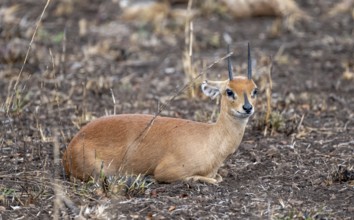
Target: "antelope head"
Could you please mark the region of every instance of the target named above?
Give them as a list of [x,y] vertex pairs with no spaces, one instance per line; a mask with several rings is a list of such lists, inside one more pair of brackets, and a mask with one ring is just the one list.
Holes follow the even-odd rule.
[[[221,97],[221,113],[225,112],[234,118],[239,119],[248,119],[254,112],[254,105],[257,94],[257,87],[252,78],[252,64],[250,50],[250,46],[248,43],[248,71],[247,76],[233,76],[232,67],[230,57],[228,57],[228,65],[229,79],[225,81],[205,81],[201,86],[203,93],[213,99],[220,95]],[[228,54],[229,52],[229,45],[228,47]]]

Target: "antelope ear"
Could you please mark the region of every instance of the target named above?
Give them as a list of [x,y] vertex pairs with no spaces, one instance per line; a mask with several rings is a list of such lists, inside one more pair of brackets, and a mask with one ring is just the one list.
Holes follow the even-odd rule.
[[219,87],[209,85],[207,81],[204,81],[201,86],[201,88],[204,94],[212,99],[215,99],[219,94],[220,96],[220,88],[217,88]]

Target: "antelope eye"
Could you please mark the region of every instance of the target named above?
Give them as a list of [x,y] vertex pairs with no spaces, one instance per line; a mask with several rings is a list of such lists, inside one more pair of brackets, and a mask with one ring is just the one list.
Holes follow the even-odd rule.
[[227,96],[228,96],[234,99],[235,97],[234,92],[232,90],[228,89],[226,89],[226,92]]
[[252,98],[256,97],[258,93],[258,88],[255,88],[253,91],[251,97],[252,95]]

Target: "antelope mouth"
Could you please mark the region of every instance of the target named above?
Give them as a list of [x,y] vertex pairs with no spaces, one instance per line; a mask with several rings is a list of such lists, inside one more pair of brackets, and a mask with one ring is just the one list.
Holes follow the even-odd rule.
[[233,115],[238,118],[247,118],[251,116],[252,114],[253,116],[254,111],[251,111],[250,113],[238,111],[236,110],[234,110],[233,113],[234,113]]

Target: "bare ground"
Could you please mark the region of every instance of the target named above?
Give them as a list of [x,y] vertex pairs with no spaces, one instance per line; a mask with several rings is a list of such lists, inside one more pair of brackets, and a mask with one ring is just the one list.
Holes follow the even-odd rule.
[[[113,1],[76,1],[73,8],[62,2],[50,2],[30,50],[27,62],[16,86],[15,85],[38,19],[46,1],[25,0],[20,2],[4,0],[0,6],[0,219],[31,219],[56,217],[67,219],[77,216],[101,219],[131,218],[150,219],[214,219],[224,218],[244,219],[353,219],[354,213],[354,75],[354,36],[352,11],[329,17],[324,16],[333,5],[333,1],[296,1],[314,19],[296,24],[294,29],[288,29],[283,20],[267,17],[236,20],[221,14],[211,14],[193,19],[194,29],[193,62],[199,74],[205,66],[226,55],[223,34],[228,33],[233,39],[233,64],[238,73],[245,73],[246,61],[246,43],[251,42],[255,67],[255,79],[262,92],[258,99],[257,112],[250,122],[239,150],[226,161],[220,172],[225,180],[217,186],[200,183],[151,184],[145,187],[141,184],[118,192],[111,187],[108,192],[100,183],[69,182],[63,175],[63,170],[58,159],[68,143],[81,126],[96,117],[115,113],[156,113],[158,103],[167,103],[188,81],[182,65],[185,38],[184,26],[169,20],[159,32],[152,26],[120,21],[118,4]],[[215,120],[217,107],[216,102],[196,96],[192,98],[188,89],[181,92],[161,115],[185,118],[206,122]],[[269,122],[264,124],[268,89],[269,56],[273,56],[274,64],[272,75],[272,114]],[[205,77],[213,80],[226,78],[226,63],[222,61],[206,71]],[[7,100],[12,97],[14,102],[8,109]]]

